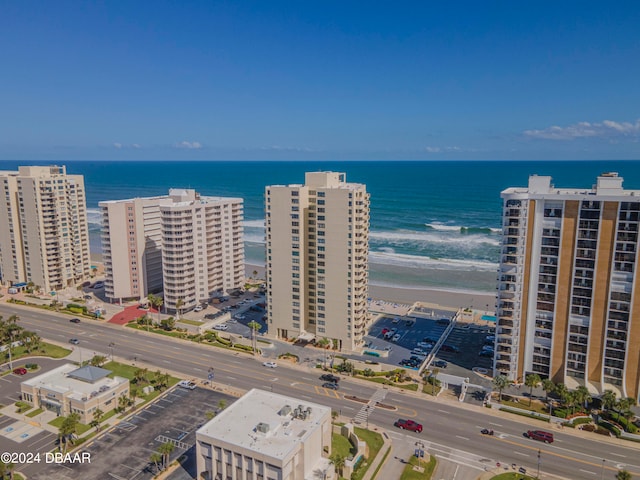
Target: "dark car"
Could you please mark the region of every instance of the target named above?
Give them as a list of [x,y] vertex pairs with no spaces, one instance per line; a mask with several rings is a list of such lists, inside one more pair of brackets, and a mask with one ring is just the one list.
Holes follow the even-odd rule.
[[339,377],[331,374],[322,374],[320,378],[321,380],[332,383],[338,383],[340,379]]
[[494,351],[488,350],[484,350],[479,353],[480,358],[481,357],[491,357],[491,359],[494,355]]
[[421,433],[423,429],[422,425],[412,420],[404,419],[398,419],[393,425],[404,430],[409,430],[417,433]]
[[69,343],[76,345],[80,344],[79,343],[79,340],[75,338],[71,338],[69,341]]
[[448,364],[446,361],[442,360],[437,360],[432,363],[433,368],[434,367],[439,368],[445,368],[449,365]]
[[13,373],[20,376],[24,375],[28,373],[26,368],[24,368],[20,367],[13,370]]
[[553,443],[554,438],[552,433],[540,430],[530,430],[526,432],[525,436],[528,438],[540,441],[547,443]]
[[72,323],[77,323],[75,324],[81,323],[80,319],[78,318],[74,318],[70,319],[71,324]]
[[338,384],[334,383],[325,383],[322,385],[325,389],[326,388],[334,390],[338,390],[339,388]]
[[456,347],[451,345],[445,344],[443,346],[442,344],[441,350],[444,352],[448,352],[455,353],[459,352],[459,349]]
[[450,320],[446,318],[442,318],[436,321],[438,322],[435,323],[442,325],[448,325],[450,321]]

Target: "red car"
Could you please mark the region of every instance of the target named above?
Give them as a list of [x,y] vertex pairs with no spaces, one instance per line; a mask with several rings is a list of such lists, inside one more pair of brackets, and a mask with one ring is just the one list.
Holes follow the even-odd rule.
[[17,368],[13,370],[13,373],[17,375],[24,375],[28,373],[26,368]]
[[383,328],[381,334],[383,335],[389,332],[389,329],[387,328]]
[[404,430],[409,430],[414,432],[421,433],[423,429],[422,425],[412,420],[398,419],[393,425],[397,427]]

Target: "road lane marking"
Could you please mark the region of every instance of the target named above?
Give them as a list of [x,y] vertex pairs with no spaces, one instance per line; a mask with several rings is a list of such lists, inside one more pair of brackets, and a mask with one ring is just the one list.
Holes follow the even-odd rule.
[[595,472],[590,471],[582,469],[578,469],[582,472],[587,473],[593,475],[597,475],[597,473]]
[[462,439],[465,440],[469,440],[469,438],[457,435],[456,434],[456,438]]
[[438,408],[438,412],[449,414],[451,413],[448,411],[443,410],[439,409]]
[[501,427],[502,427],[502,424],[501,424],[490,422],[490,425]]
[[626,456],[624,455],[619,454],[615,453],[609,453],[609,455],[612,455],[624,458],[626,458]]
[[522,452],[514,451],[513,452],[514,454],[522,456],[528,457],[531,455]]

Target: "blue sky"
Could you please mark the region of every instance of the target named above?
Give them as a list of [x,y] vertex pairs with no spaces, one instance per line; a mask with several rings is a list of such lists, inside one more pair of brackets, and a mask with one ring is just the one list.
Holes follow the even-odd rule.
[[88,2],[0,0],[0,160],[162,159],[640,159],[640,2],[491,2],[205,1],[122,1]]

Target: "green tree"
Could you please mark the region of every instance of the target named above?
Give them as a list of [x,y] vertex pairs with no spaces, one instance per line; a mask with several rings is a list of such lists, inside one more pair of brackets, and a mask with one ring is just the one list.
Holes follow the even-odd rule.
[[168,468],[169,460],[171,454],[174,449],[174,445],[171,442],[167,442],[163,444],[158,448],[158,452],[162,455],[163,470],[164,469]]
[[148,383],[148,369],[146,368],[139,368],[134,371],[134,381],[137,383]]
[[341,477],[342,475],[342,471],[345,465],[345,457],[336,452],[334,452],[329,456],[329,460],[330,462],[335,468],[337,472]]
[[59,428],[59,446],[62,451],[66,452],[68,443],[73,443],[73,437],[77,432],[77,427],[79,420],[79,416],[77,413],[73,413],[66,417],[65,417]]
[[93,366],[99,367],[103,365],[107,360],[106,356],[100,355],[95,355],[90,361],[90,365]]
[[153,294],[149,294],[147,298],[148,300],[150,305],[157,310],[158,316],[158,323],[160,323],[160,310],[164,302],[162,298]]
[[163,457],[159,452],[155,452],[150,455],[150,461],[154,463],[156,470],[156,471],[160,471],[160,463],[163,462]]
[[437,377],[440,372],[440,368],[433,368],[433,369],[430,375],[431,379],[432,389],[432,395],[435,396],[435,390],[438,382]]
[[118,407],[120,411],[124,411],[126,408],[130,403],[129,397],[128,399],[126,395],[121,395],[118,399]]
[[625,412],[630,408],[631,404],[630,399],[626,397],[623,397],[617,401],[615,406],[617,413],[617,421],[619,422],[620,420],[621,412]]
[[160,325],[164,330],[169,331],[173,330],[175,328],[176,320],[172,317],[168,317],[170,318],[163,319],[160,321]]
[[632,477],[631,473],[625,470],[619,470],[617,474],[616,475],[616,480],[630,480],[633,478]]
[[556,385],[555,392],[558,396],[560,400],[563,405],[566,405],[567,400],[569,395],[569,391],[565,384],[561,383],[560,383]]
[[253,355],[255,355],[257,350],[256,338],[256,332],[257,332],[262,328],[261,324],[255,321],[251,321],[246,325],[251,329],[252,335],[252,339]]
[[585,386],[581,385],[582,386],[577,387],[574,393],[575,399],[577,404],[582,408],[586,408],[587,403],[592,401],[592,397],[589,391]]
[[541,381],[540,375],[536,374],[528,374],[525,378],[525,385],[530,388],[529,397],[529,407],[531,407],[532,401],[532,394],[533,388],[537,386]]
[[219,410],[224,410],[226,408],[227,404],[227,402],[223,399],[222,399],[218,402],[218,406],[217,404]]
[[205,412],[205,417],[209,420],[213,419],[216,415],[216,413],[212,411],[209,411]]
[[135,386],[130,386],[129,394],[130,396],[130,405],[132,406],[132,410],[135,409],[135,401],[139,396],[139,391],[137,387]]
[[604,410],[606,411],[610,410],[614,408],[617,402],[617,396],[615,392],[611,390],[605,390],[601,396],[601,403]]
[[104,412],[98,408],[98,409],[94,411],[93,416],[93,418],[90,424],[92,427],[96,428],[96,432],[100,430],[100,424],[102,421],[102,417],[104,416]]
[[184,302],[183,298],[179,298],[176,302],[176,307],[177,315],[178,319],[180,319],[182,312],[182,307],[184,306]]
[[499,393],[499,402],[503,401],[502,400],[502,391],[513,382],[504,375],[497,375],[497,376],[493,378],[493,386],[498,389]]

